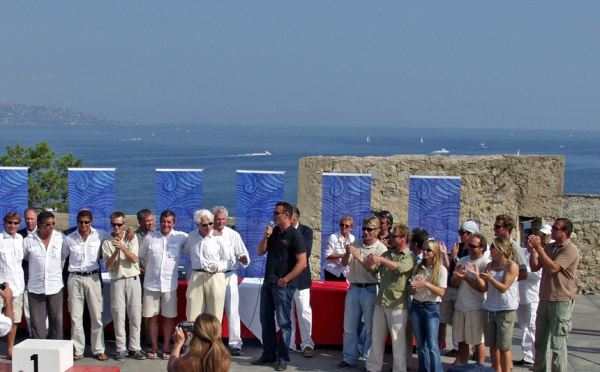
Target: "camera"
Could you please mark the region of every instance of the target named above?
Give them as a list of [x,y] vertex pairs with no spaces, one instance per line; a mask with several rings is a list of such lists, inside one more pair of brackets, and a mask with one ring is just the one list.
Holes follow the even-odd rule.
[[194,323],[193,322],[185,321],[181,321],[177,326],[182,329],[183,332],[188,332],[186,333],[192,332],[193,327]]
[[5,290],[6,288],[6,287],[5,283],[0,283],[0,290]]

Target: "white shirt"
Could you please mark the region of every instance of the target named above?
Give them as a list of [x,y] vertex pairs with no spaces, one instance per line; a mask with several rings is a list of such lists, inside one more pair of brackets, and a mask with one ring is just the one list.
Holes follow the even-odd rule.
[[29,261],[29,276],[27,288],[28,292],[38,294],[52,295],[57,293],[63,288],[62,267],[62,262],[63,258],[61,255],[64,237],[62,233],[53,230],[47,249],[37,233],[30,235],[24,239],[23,247],[24,253],[24,258]]
[[[328,241],[324,257],[325,258],[332,254],[346,254],[345,239],[339,231],[330,235]],[[341,258],[334,260],[326,260],[325,270],[339,277],[341,273],[344,273],[344,276],[347,277],[347,268],[343,267]],[[348,235],[348,244],[353,244],[355,238],[350,232]]]
[[4,337],[10,331],[13,324],[13,321],[8,317],[3,314],[0,314],[0,337]]
[[104,239],[110,238],[110,234],[104,231],[95,229],[91,227],[91,231],[86,240],[83,240],[78,230],[65,237],[63,242],[62,253],[63,258],[69,257],[69,263],[68,272],[89,272],[100,269],[98,261],[101,256],[101,244]]
[[231,253],[230,249],[221,237],[212,235],[212,232],[204,238],[199,234],[199,230],[195,230],[189,234],[182,252],[184,254],[190,254],[192,266],[192,269],[211,271],[210,266],[215,265],[218,272],[224,272],[231,269],[235,260]]
[[519,288],[519,304],[539,303],[539,296],[540,282],[543,269],[541,269],[536,272],[532,272],[529,265],[529,261],[531,253],[526,250],[524,253],[527,264],[527,268],[528,272],[527,278],[518,282]]
[[152,291],[169,292],[176,290],[178,283],[178,267],[180,259],[181,251],[186,241],[188,235],[183,232],[172,230],[168,236],[163,236],[161,232],[157,231],[147,234],[142,243],[139,249],[139,259],[141,260],[148,255],[148,261],[146,267],[144,282],[144,288]]
[[[250,257],[246,247],[242,239],[240,234],[236,231],[226,226],[225,226],[221,232],[220,235],[224,242],[226,243],[230,250],[230,254],[234,260],[234,265],[230,270],[236,271],[240,265],[245,268],[250,264]],[[245,265],[240,262],[239,258],[245,255],[248,259],[248,263]]]
[[23,292],[25,288],[24,279],[24,273],[22,267],[22,261],[24,256],[23,251],[23,237],[19,234],[16,233],[14,238],[5,231],[4,230],[0,237],[0,283],[8,282],[13,292],[13,296],[16,297],[20,296]]

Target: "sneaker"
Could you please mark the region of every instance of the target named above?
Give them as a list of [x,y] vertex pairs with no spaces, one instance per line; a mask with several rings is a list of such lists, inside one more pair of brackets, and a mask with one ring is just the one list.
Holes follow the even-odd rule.
[[345,361],[340,362],[337,366],[338,369],[346,368],[350,367],[354,367],[354,366],[350,364]]
[[284,362],[279,362],[277,365],[275,370],[278,371],[283,371],[287,369],[287,364]]
[[312,347],[308,346],[304,348],[303,353],[304,357],[313,357],[314,355],[314,349]]
[[241,354],[241,349],[239,348],[232,348],[230,351],[231,356],[240,356]]
[[118,361],[124,361],[128,355],[128,352],[126,351],[120,351],[122,352],[117,352],[114,359]]
[[533,364],[533,363],[526,361],[524,359],[517,361],[513,361],[513,365],[522,366],[532,366]]
[[456,357],[457,355],[457,350],[453,349],[449,351],[444,355],[447,357]]
[[132,353],[131,357],[136,360],[144,360],[148,358],[143,350],[137,350],[139,351],[132,352]]
[[276,360],[269,361],[262,356],[260,358],[250,361],[251,365],[257,365],[272,364],[276,362]]

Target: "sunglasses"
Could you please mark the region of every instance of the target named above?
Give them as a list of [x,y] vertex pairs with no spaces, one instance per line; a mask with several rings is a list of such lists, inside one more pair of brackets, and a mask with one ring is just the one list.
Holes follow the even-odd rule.
[[204,224],[204,223],[200,225],[204,228],[214,225],[213,224],[215,223],[211,222],[210,223]]
[[426,249],[422,250],[425,252],[434,252],[433,249],[428,248]]
[[6,221],[5,224],[10,225],[19,225],[20,223],[21,222],[13,221]]
[[51,226],[54,226],[55,224],[55,222],[48,222],[50,223],[46,223],[43,225],[47,227]]
[[114,227],[121,227],[126,223],[111,223],[111,226]]
[[371,232],[375,230],[376,230],[378,229],[367,227],[362,227],[362,231],[366,231]]
[[551,227],[552,231],[556,231],[567,230],[564,227],[560,228],[556,226],[553,226]]
[[282,212],[274,211],[273,214],[275,216],[282,215],[280,214],[284,214],[287,212]]
[[478,248],[481,247],[473,244],[468,244],[469,248],[476,249],[474,248]]
[[462,230],[462,229],[458,231],[459,235],[467,234],[471,234],[472,233],[466,230]]
[[345,224],[341,224],[338,226],[346,228],[351,228],[352,226],[353,225]]
[[495,224],[492,226],[496,229],[499,229],[504,228],[507,226]]
[[77,224],[83,225],[87,225],[91,223],[91,220],[81,220],[77,221],[79,223]]

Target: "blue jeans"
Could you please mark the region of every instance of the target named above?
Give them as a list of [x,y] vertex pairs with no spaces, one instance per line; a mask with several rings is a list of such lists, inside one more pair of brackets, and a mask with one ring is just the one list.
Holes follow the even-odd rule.
[[345,301],[344,322],[343,351],[344,361],[351,365],[356,365],[359,355],[359,335],[358,331],[361,318],[364,318],[364,341],[363,356],[368,355],[372,340],[372,322],[378,286],[374,285],[362,288],[351,285],[348,290]]
[[413,301],[410,312],[414,333],[417,341],[419,368],[419,372],[427,371],[434,372],[443,370],[440,355],[438,341],[439,319],[439,303],[423,305]]
[[[260,309],[260,318],[262,329],[262,334],[263,352],[262,357],[268,361],[274,361],[288,363],[290,360],[288,350],[291,338],[291,304],[296,288],[292,287],[280,287],[275,283],[269,283],[265,282],[262,286],[261,290]],[[275,321],[275,316],[280,330],[280,339],[277,344],[277,333]]]

